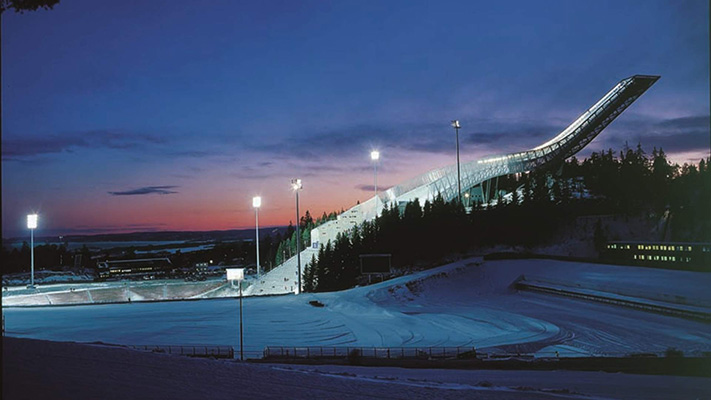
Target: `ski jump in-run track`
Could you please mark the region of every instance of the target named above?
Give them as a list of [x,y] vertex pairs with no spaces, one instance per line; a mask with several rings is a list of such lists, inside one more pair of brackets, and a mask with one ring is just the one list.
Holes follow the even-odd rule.
[[[546,165],[564,160],[576,154],[588,144],[606,127],[656,82],[661,77],[648,75],[635,75],[622,80],[564,130],[547,142],[528,150],[502,155],[491,156],[460,164],[461,187],[465,193],[475,190],[485,203],[490,196],[491,180],[501,176],[529,171]],[[370,199],[351,208],[338,216],[337,220],[326,222],[311,231],[311,246],[301,253],[301,262],[308,262],[321,245],[325,245],[329,240],[334,241],[337,235],[377,216],[387,204],[399,204],[417,199],[422,203],[440,195],[448,202],[458,197],[459,191],[457,164],[432,170],[379,193]],[[284,286],[284,278],[297,280],[297,257],[294,256],[283,264],[269,272],[247,290],[247,294],[269,294],[295,291],[293,286]],[[271,285],[272,280],[282,285]]]

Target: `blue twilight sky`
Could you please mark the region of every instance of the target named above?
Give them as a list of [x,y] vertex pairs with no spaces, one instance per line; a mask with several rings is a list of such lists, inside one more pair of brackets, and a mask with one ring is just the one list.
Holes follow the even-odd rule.
[[263,195],[260,223],[279,226],[295,218],[288,180],[303,177],[302,208],[315,214],[348,207],[371,196],[373,177],[368,150],[380,148],[379,187],[386,187],[423,172],[454,162],[454,135],[448,121],[461,120],[462,160],[532,147],[553,137],[620,80],[635,74],[662,75],[660,80],[582,152],[640,142],[648,151],[661,146],[677,162],[697,161],[709,155],[709,6],[707,1],[420,1],[61,1],[54,10],[2,15],[2,237],[26,234],[24,215],[33,210],[41,213],[38,235],[163,230],[199,230],[249,227],[253,225],[252,195]]

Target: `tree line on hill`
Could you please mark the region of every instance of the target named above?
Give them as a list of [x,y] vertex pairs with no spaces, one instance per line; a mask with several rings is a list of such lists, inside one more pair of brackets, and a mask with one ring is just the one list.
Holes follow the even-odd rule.
[[[34,257],[35,255],[35,269],[39,270],[47,268],[66,267],[91,268],[91,253],[85,244],[79,249],[72,251],[67,250],[66,244],[41,244],[35,246]],[[29,244],[25,240],[19,248],[8,249],[4,245],[0,251],[0,259],[2,263],[2,273],[5,274],[21,272],[28,272],[30,269],[31,249]]]
[[[306,291],[322,292],[346,289],[356,285],[360,272],[360,254],[391,254],[393,268],[416,268],[432,264],[449,255],[465,252],[469,248],[498,244],[519,245],[533,245],[544,242],[564,223],[578,216],[596,214],[651,215],[659,216],[666,212],[672,216],[672,240],[687,241],[711,241],[711,172],[708,160],[681,166],[669,163],[663,150],[654,148],[650,158],[639,144],[635,150],[625,145],[618,155],[611,150],[593,153],[581,163],[574,157],[550,168],[499,178],[497,199],[485,207],[479,203],[473,204],[470,214],[466,212],[465,205],[457,200],[445,202],[441,196],[421,204],[417,199],[402,205],[387,205],[381,215],[326,243],[306,266],[304,273],[304,287]],[[598,226],[595,233],[596,247],[602,247],[606,241]]]

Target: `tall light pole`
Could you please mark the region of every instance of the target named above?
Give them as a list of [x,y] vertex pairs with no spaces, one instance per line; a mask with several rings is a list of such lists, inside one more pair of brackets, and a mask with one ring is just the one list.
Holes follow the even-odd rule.
[[458,131],[460,127],[460,124],[458,120],[453,120],[451,124],[455,129],[456,137],[456,143],[457,161],[457,165],[458,187],[458,200],[461,204],[461,186],[460,167],[459,144],[458,135]]
[[373,160],[374,172],[374,192],[376,199],[376,207],[377,205],[377,165],[380,155],[379,151],[375,150],[372,150],[370,154],[372,162]]
[[29,230],[30,228],[31,234],[31,282],[28,288],[35,288],[34,281],[34,242],[33,238],[34,236],[33,231],[37,228],[38,224],[38,214],[28,214],[27,217],[27,226]]
[[240,360],[244,360],[243,332],[243,305],[242,286],[242,282],[244,279],[244,268],[226,268],[226,275],[227,281],[234,287],[234,281],[237,281],[239,286],[239,332],[240,354]]
[[260,275],[260,268],[259,237],[259,231],[258,212],[261,205],[261,196],[257,196],[253,198],[252,204],[255,209],[256,242],[256,255],[257,273],[257,277],[261,276]]
[[291,183],[292,185],[292,189],[294,190],[296,199],[296,232],[297,238],[296,242],[297,248],[297,279],[298,285],[297,289],[299,295],[302,291],[301,276],[300,249],[300,243],[301,239],[300,234],[300,223],[299,200],[299,192],[302,188],[302,184],[301,179],[292,179]]
[[243,334],[243,305],[242,286],[242,282],[243,281],[239,280],[239,306],[240,310],[239,314],[240,324],[240,360],[243,361],[244,359],[244,354],[243,349],[244,351]]

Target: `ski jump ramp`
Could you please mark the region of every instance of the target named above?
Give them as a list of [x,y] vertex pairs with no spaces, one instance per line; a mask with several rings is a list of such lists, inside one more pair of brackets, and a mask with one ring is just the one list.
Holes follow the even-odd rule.
[[[484,183],[500,176],[529,171],[546,165],[564,160],[576,154],[588,144],[607,126],[655,83],[661,77],[648,75],[635,75],[622,80],[593,105],[579,116],[573,123],[549,141],[531,149],[509,154],[489,156],[478,160],[460,164],[461,181],[462,191],[467,192],[481,184],[484,201],[488,196],[484,190]],[[417,199],[423,203],[440,195],[448,202],[458,197],[457,168],[456,164],[430,171],[384,191],[368,200],[353,207],[338,216],[337,220],[327,222],[312,230],[310,248],[304,250],[302,256],[303,266],[320,247],[329,241],[334,241],[339,233],[346,232],[364,221],[373,219],[380,213],[386,204],[399,204]],[[282,267],[276,267],[270,274],[293,278],[296,270],[278,272]],[[289,261],[282,265],[296,267]]]
[[[660,76],[636,75],[620,81],[604,96],[575,120],[572,124],[552,139],[534,148],[524,151],[508,154],[491,156],[465,163],[460,164],[462,190],[465,192],[493,178],[510,174],[529,171],[550,163],[564,160],[574,155],[586,146],[606,127],[658,80]],[[317,249],[319,245],[325,245],[329,240],[333,241],[338,233],[348,230],[353,226],[378,215],[385,204],[398,204],[418,199],[423,203],[440,195],[449,202],[458,196],[457,169],[456,164],[430,171],[384,191],[372,198],[348,210],[335,221],[331,221],[312,230],[312,247]]]

